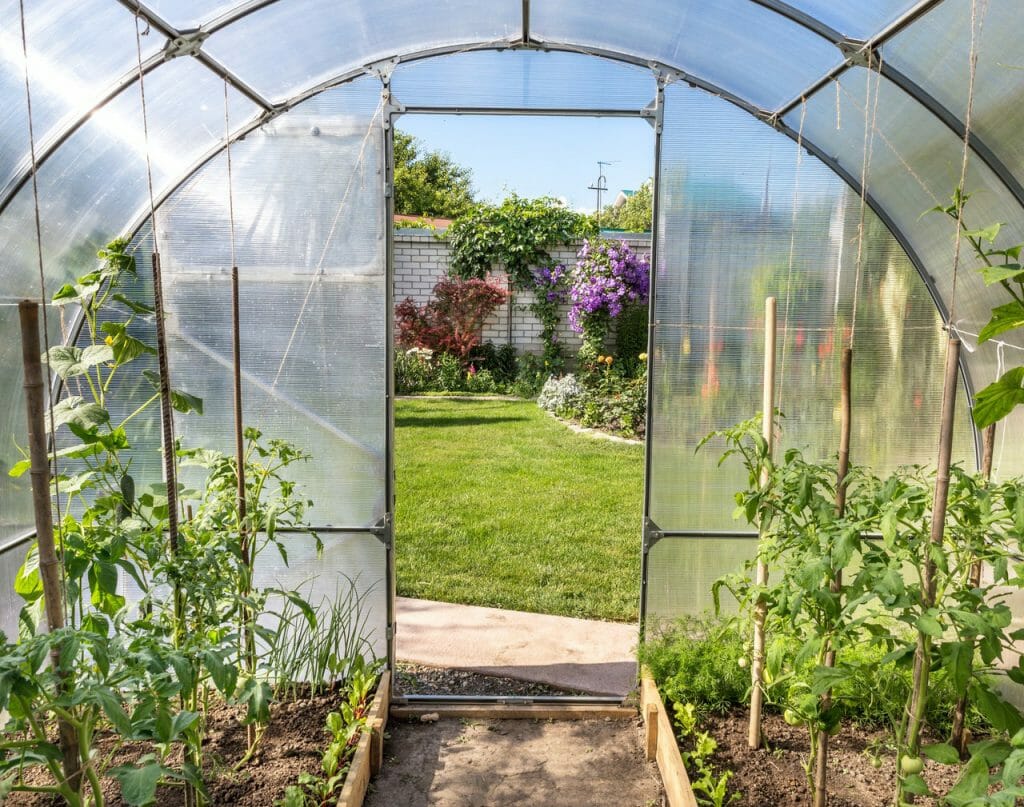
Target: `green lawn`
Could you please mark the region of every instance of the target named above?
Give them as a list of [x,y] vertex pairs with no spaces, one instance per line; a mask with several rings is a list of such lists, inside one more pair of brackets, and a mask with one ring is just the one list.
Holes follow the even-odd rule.
[[396,402],[395,419],[397,591],[398,595],[553,614],[628,621],[638,617],[643,448],[575,434],[545,414],[533,401],[402,399]]

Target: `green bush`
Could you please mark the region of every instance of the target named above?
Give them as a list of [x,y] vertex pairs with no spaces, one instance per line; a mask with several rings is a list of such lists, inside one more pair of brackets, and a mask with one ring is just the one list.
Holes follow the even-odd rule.
[[399,350],[395,352],[394,366],[395,374],[395,389],[398,394],[412,394],[429,390],[434,386],[434,380],[435,372],[428,358],[421,351],[411,351],[407,352]]
[[[685,617],[670,625],[641,647],[640,660],[649,670],[666,697],[678,704],[694,703],[699,713],[723,713],[734,707],[747,706],[750,684],[750,640],[741,633],[734,620],[723,621],[710,617]],[[857,671],[857,675],[836,687],[833,692],[834,703],[843,720],[870,727],[886,727],[898,723],[911,687],[912,673],[909,664],[883,663],[885,650],[878,646],[867,644],[848,650],[845,659],[838,659]],[[947,737],[950,730],[956,694],[945,670],[933,670],[933,686],[926,713],[926,721],[937,737]],[[806,664],[793,675],[777,680],[766,680],[766,701],[769,709],[784,703],[790,688],[811,687],[814,665]],[[790,637],[780,636],[769,643],[768,653],[781,653],[791,659],[800,651]],[[984,720],[972,709],[968,721],[972,729],[984,728]]]
[[684,617],[666,628],[656,637],[645,642],[640,649],[640,660],[650,671],[662,692],[672,701],[680,704],[693,703],[700,713],[723,713],[745,702],[750,683],[749,668],[742,666],[749,655],[748,644],[731,622],[723,622],[712,618]]
[[646,352],[648,344],[648,305],[637,305],[625,308],[616,321],[615,348],[615,360],[624,376],[631,377],[636,376],[643,368],[643,364],[638,357]]
[[443,353],[436,357],[436,385],[441,391],[454,392],[462,390],[464,382],[464,371],[458,358],[450,354]]

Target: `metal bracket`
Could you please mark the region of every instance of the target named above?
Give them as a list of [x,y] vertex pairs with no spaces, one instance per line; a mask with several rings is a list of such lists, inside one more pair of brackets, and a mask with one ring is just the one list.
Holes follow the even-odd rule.
[[391,76],[394,70],[398,65],[400,60],[396,57],[369,64],[366,68],[367,72],[378,77],[385,85],[390,85]]
[[876,48],[870,45],[867,41],[848,38],[836,43],[846,63],[851,66],[864,67],[871,69],[876,69],[880,63],[880,57]]
[[392,117],[405,114],[406,110],[406,106],[395,101],[390,89],[385,89],[383,97],[383,102],[382,111],[385,129],[391,128]]
[[371,534],[378,538],[386,548],[391,549],[393,540],[393,518],[391,513],[386,513],[370,530]]
[[656,543],[665,537],[665,532],[654,522],[649,518],[645,518],[643,529],[643,553],[647,554]]
[[685,80],[686,78],[685,74],[677,70],[672,69],[658,62],[650,61],[647,65],[654,75],[659,87],[663,88],[669,84]]
[[760,109],[756,113],[756,118],[776,130],[780,128],[780,118],[777,112]]
[[202,48],[203,44],[210,34],[200,29],[192,32],[184,33],[176,37],[167,40],[163,52],[164,58],[168,60],[181,56],[196,56]]

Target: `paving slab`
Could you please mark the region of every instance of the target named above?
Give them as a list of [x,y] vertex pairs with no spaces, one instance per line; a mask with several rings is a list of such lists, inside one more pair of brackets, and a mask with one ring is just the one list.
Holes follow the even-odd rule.
[[623,696],[635,689],[638,630],[636,624],[625,624],[445,603],[398,597],[397,603],[396,653],[398,660],[536,682],[597,695]]

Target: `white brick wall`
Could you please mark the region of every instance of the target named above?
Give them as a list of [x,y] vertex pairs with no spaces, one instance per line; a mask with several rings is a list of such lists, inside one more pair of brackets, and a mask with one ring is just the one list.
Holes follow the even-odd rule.
[[[420,306],[429,300],[434,285],[447,273],[449,265],[449,249],[446,241],[425,230],[398,230],[394,238],[394,270],[396,303],[410,297]],[[543,347],[540,338],[540,323],[528,309],[532,294],[518,294],[512,302],[511,313],[512,343],[518,352],[540,353]],[[508,342],[510,307],[507,303],[495,311],[485,324],[482,331],[483,341],[490,341],[499,346]],[[569,328],[567,317],[569,306],[562,306],[562,321],[558,334],[568,356],[574,354],[581,344],[580,337]],[[577,247],[551,250],[551,256],[570,268],[576,261]],[[641,235],[631,235],[624,239],[636,252],[650,254],[650,237]],[[500,269],[490,275],[491,280],[505,287],[508,277]]]

